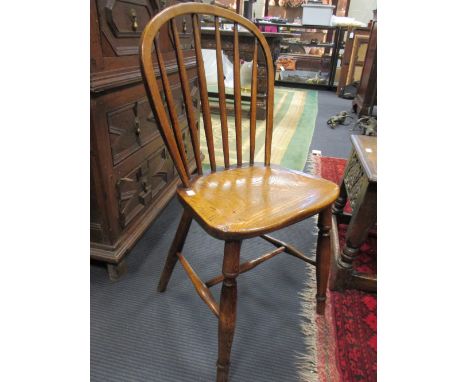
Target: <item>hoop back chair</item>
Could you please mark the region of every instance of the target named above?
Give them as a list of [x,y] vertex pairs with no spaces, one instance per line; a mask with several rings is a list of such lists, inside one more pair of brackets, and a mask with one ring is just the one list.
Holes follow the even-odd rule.
[[[148,97],[161,134],[183,183],[176,191],[184,210],[178,229],[169,251],[157,290],[164,293],[177,261],[183,266],[199,295],[218,319],[218,347],[217,382],[227,381],[231,348],[235,328],[237,291],[236,280],[238,276],[280,253],[287,253],[317,267],[317,312],[323,315],[330,261],[330,248],[331,206],[338,196],[338,186],[331,182],[295,171],[270,164],[273,126],[274,71],[271,54],[265,38],[252,22],[234,12],[211,5],[196,3],[185,3],[169,7],[158,14],[148,23],[141,36],[140,49],[140,60],[143,79]],[[212,236],[225,241],[222,274],[203,283],[181,252],[193,218]],[[200,15],[214,15],[219,101],[224,168],[218,168],[216,163],[212,123],[201,44]],[[188,16],[192,20],[194,45],[199,85],[201,109],[211,172],[203,174],[195,107],[193,103],[176,22],[178,16]],[[175,51],[186,114],[196,165],[196,175],[191,175],[187,156],[165,65],[159,46],[159,33],[166,25]],[[242,135],[240,67],[238,25],[243,27],[254,35],[250,113],[250,143],[248,164],[242,161]],[[220,28],[220,17],[234,22],[233,39],[234,101],[236,148],[236,162],[232,165],[229,154],[227,117]],[[316,261],[307,257],[291,245],[266,234],[300,221],[318,213],[319,234]],[[262,50],[267,70],[267,103],[264,164],[254,163],[255,149],[259,46]],[[275,250],[254,260],[240,263],[240,252],[242,240],[259,236],[275,246]],[[209,288],[223,282],[219,306]],[[159,67],[160,79],[156,78],[153,60],[155,55]],[[164,92],[167,111],[160,93],[161,87]]]

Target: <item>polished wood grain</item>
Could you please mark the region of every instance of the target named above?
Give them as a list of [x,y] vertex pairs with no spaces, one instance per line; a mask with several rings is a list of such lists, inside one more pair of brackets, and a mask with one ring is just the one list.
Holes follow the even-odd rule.
[[[184,213],[168,255],[159,286],[160,292],[165,290],[175,265],[178,260],[194,285],[196,292],[218,318],[218,345],[217,382],[228,382],[230,356],[236,321],[237,291],[237,277],[281,253],[286,253],[317,267],[317,313],[323,313],[329,268],[330,254],[329,226],[331,206],[338,196],[339,189],[336,184],[320,178],[270,164],[273,126],[273,97],[274,71],[271,54],[265,38],[252,22],[230,11],[206,4],[187,3],[167,8],[149,22],[142,35],[141,42],[141,63],[143,78],[152,109],[167,147],[182,181],[177,193],[184,209]],[[184,151],[178,141],[178,124],[168,117],[154,75],[152,59],[152,45],[156,44],[156,56],[158,56],[159,32],[167,23],[171,27],[181,83],[190,131],[196,133],[197,124],[190,94],[183,53],[180,44],[175,18],[188,15],[193,24],[201,106],[208,145],[211,173],[202,174],[200,162],[199,142],[195,139],[191,140],[198,167],[197,174],[193,175],[186,170]],[[219,98],[224,168],[216,168],[211,120],[206,87],[202,82],[206,80],[203,65],[199,32],[199,14],[215,15],[215,32]],[[181,252],[192,219],[196,219],[203,229],[214,237],[225,241],[222,274],[203,282]],[[238,29],[241,25],[255,37],[250,114],[250,150],[248,164],[242,161],[242,118],[240,76],[239,34]],[[224,78],[219,23],[219,17],[234,22],[233,47],[236,158],[235,165],[230,164],[225,99]],[[316,261],[307,257],[293,246],[266,234],[300,221],[319,213],[319,240]],[[255,149],[257,81],[259,47],[263,53],[267,71],[265,154],[264,163],[253,163]],[[273,245],[275,249],[255,259],[240,263],[240,252],[242,240],[259,236]],[[222,282],[219,308],[209,289]],[[170,98],[165,85],[162,79],[166,99]],[[163,63],[162,59],[158,57],[158,62]],[[171,115],[170,101],[168,110]]]
[[222,48],[219,24],[219,19],[216,15],[215,20],[215,32],[216,50],[217,72],[217,77],[219,100],[219,107],[221,122],[222,143],[223,147],[224,163],[226,169],[229,168],[230,162],[229,154],[228,131],[227,119],[226,100],[224,78],[224,71],[222,61]]
[[222,271],[224,278],[221,291],[220,308],[220,316],[218,324],[218,350],[217,373],[217,382],[228,382],[228,378],[230,362],[230,356],[236,321],[237,295],[237,283],[236,279],[239,273],[239,266],[241,241],[226,241],[225,244],[223,266]]
[[331,206],[328,206],[326,209],[320,212],[318,221],[319,233],[317,247],[316,261],[318,265],[316,269],[317,289],[317,293],[316,297],[317,303],[317,313],[323,314],[325,307],[326,295],[330,266],[330,258],[331,250],[330,233],[332,222]]
[[250,150],[249,162],[252,166],[254,164],[255,150],[256,125],[257,105],[257,93],[258,61],[258,44],[256,39],[254,42],[254,49],[252,63],[251,93],[250,121]]
[[191,210],[195,218],[209,233],[220,239],[244,238],[253,237],[279,229],[306,218],[315,214],[335,201],[338,195],[339,189],[336,184],[323,179],[273,165],[269,166],[255,165],[231,169],[197,178],[192,181],[191,188],[178,188],[178,196],[185,207]]
[[192,215],[188,211],[184,210],[183,214],[180,221],[176,236],[175,237],[170,248],[169,253],[166,260],[165,266],[159,281],[158,290],[160,292],[164,292],[166,288],[175,265],[177,261],[177,253],[182,251],[185,241],[187,235],[192,221]]
[[162,55],[158,44],[156,46],[157,58],[162,80],[164,91],[166,95],[166,100],[168,107],[170,118],[172,125],[172,130],[174,134],[180,157],[186,173],[189,173],[188,160],[187,156],[185,151],[183,138],[179,123],[179,117],[176,110],[174,99],[172,92],[170,83],[167,74],[163,55]]
[[[278,254],[284,252],[286,247],[282,246],[275,250],[263,255],[258,258],[244,262],[244,263],[240,264],[240,268],[239,273],[240,274],[244,273],[254,268],[260,264],[272,258]],[[220,275],[211,279],[205,283],[207,287],[211,287],[223,281],[224,279],[224,275]]]
[[[199,175],[203,174],[201,159],[200,146],[197,127],[196,124],[194,108],[192,101],[191,93],[186,69],[178,32],[176,20],[172,17],[170,21],[175,45],[177,62],[179,67],[179,74],[183,92],[183,96],[185,103],[185,107],[187,119],[190,131],[191,140],[197,166],[197,172]],[[190,174],[186,173],[187,177]]]
[[238,24],[234,22],[233,47],[233,55],[234,93],[235,124],[236,140],[237,166],[242,166],[242,108],[241,97],[240,74],[240,60],[239,47]]
[[[193,107],[190,101],[188,84],[183,54],[180,45],[180,41],[176,24],[173,20],[177,17],[189,14],[202,14],[211,15],[228,19],[242,26],[252,33],[259,42],[265,58],[267,70],[267,108],[265,142],[265,165],[270,165],[273,121],[274,72],[272,57],[266,39],[252,22],[231,11],[205,4],[184,3],[167,8],[150,21],[142,34],[140,42],[140,60],[142,75],[154,114],[159,124],[166,143],[185,187],[189,187],[187,181],[190,176],[183,168],[183,164],[180,153],[176,152],[176,143],[174,137],[170,132],[171,128],[164,107],[161,96],[157,90],[158,86],[154,73],[152,52],[153,46],[163,43],[158,36],[161,29],[168,22],[171,26],[182,87],[192,140],[193,148],[197,165],[198,175],[202,174],[199,152],[199,145],[196,134],[192,134],[196,129],[194,118]],[[218,72],[221,63],[220,54],[217,49]],[[218,77],[218,86],[225,80]],[[238,164],[241,157],[237,151]],[[217,29],[217,38],[219,38],[219,29]],[[215,27],[220,23],[215,20]],[[220,105],[221,109],[226,105]],[[220,50],[221,45],[217,44]],[[238,143],[235,148],[239,148]]]
[[215,316],[219,318],[219,307],[210,291],[207,286],[199,277],[192,268],[190,264],[180,252],[177,252],[177,256],[184,269],[192,282],[197,292],[203,301],[207,304],[210,309],[215,315]]
[[265,235],[260,235],[260,237],[278,247],[279,248],[284,248],[284,252],[315,266],[317,262],[307,257],[298,250],[293,246],[285,242],[264,234]]
[[216,163],[214,150],[214,146],[212,126],[211,115],[208,96],[207,84],[201,45],[200,28],[198,14],[193,14],[192,17],[193,23],[194,39],[198,73],[202,114],[205,133],[208,150],[211,171],[216,172]]

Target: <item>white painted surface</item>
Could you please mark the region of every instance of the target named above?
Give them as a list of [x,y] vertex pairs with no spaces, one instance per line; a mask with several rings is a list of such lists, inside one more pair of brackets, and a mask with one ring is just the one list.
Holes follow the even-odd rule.
[[366,24],[373,19],[373,10],[377,8],[377,0],[351,0],[348,15],[348,17],[352,17],[359,21],[360,21]]

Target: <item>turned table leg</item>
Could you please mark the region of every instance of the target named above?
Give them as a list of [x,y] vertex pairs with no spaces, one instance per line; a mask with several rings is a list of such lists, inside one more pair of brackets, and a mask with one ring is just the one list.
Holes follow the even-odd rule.
[[217,382],[227,382],[228,378],[230,362],[230,356],[234,333],[236,320],[237,288],[236,279],[239,273],[239,265],[241,241],[226,241],[225,245],[223,265],[223,273],[224,279],[221,292],[220,309],[218,332],[218,350],[217,373]]
[[339,215],[343,214],[343,211],[346,204],[347,198],[347,194],[346,187],[344,182],[344,178],[343,178],[340,185],[340,190],[339,195],[332,207],[332,213],[335,215]]
[[362,202],[356,210],[354,211],[346,233],[346,243],[340,254],[339,258],[336,265],[336,275],[330,285],[332,290],[340,290],[348,286],[353,272],[353,263],[356,257],[359,253],[360,247],[366,239],[370,228],[374,227],[376,220],[376,187],[371,185],[367,191]]

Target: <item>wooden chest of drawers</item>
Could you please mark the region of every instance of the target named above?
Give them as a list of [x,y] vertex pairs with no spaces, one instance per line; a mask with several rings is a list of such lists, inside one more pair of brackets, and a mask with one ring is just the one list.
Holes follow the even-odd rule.
[[[146,24],[162,7],[160,2],[152,0],[91,0],[91,79],[90,83],[91,99],[91,222],[90,231],[92,259],[107,262],[110,279],[117,279],[125,270],[124,257],[173,196],[178,182],[177,174],[160,135],[149,104],[141,78],[138,55],[138,47],[140,35]],[[191,29],[191,24],[178,19],[181,41],[184,48],[185,61],[192,87],[193,102],[198,107],[199,102],[198,85]],[[175,56],[165,53],[166,65],[177,106],[180,124],[187,127]],[[167,38],[163,38],[162,52],[169,52],[170,38],[166,29]],[[184,135],[189,149],[190,136],[186,128]],[[189,159],[193,159],[193,153],[188,152]],[[168,1],[166,5],[171,5],[177,1]],[[154,70],[158,77],[158,66]]]

